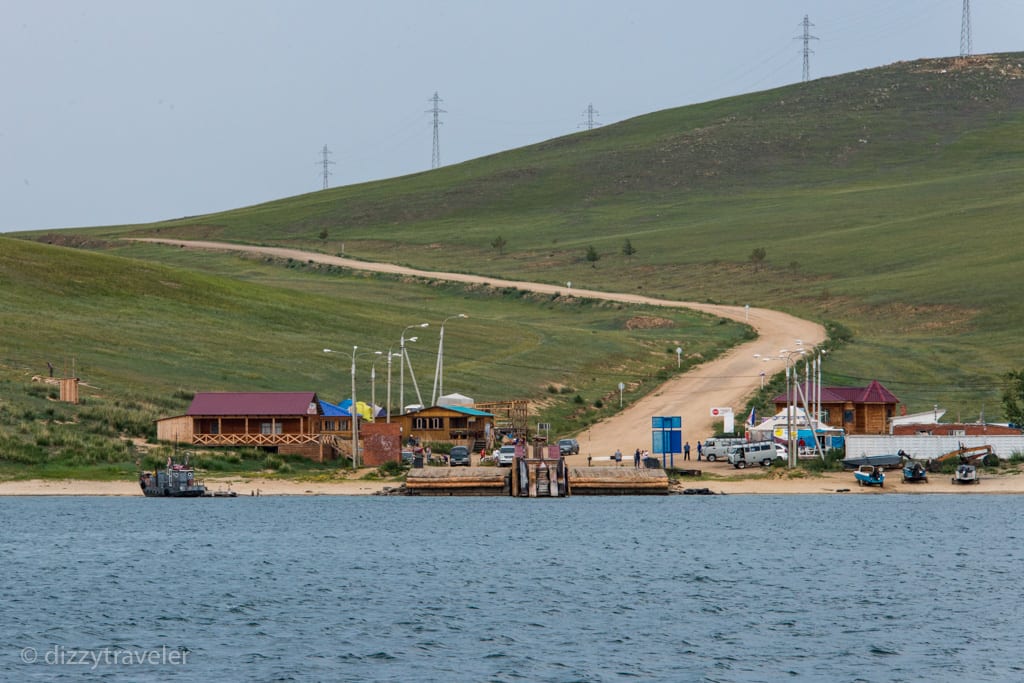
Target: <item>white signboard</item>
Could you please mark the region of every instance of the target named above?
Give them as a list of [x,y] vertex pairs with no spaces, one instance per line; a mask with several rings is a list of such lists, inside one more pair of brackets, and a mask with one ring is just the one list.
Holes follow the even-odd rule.
[[711,417],[723,417],[727,414],[732,414],[732,407],[712,407],[710,410]]

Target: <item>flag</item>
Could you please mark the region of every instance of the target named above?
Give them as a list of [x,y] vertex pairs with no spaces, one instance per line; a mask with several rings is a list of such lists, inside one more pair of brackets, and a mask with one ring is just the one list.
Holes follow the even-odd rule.
[[753,406],[747,419],[747,424],[754,427],[756,420],[756,410]]

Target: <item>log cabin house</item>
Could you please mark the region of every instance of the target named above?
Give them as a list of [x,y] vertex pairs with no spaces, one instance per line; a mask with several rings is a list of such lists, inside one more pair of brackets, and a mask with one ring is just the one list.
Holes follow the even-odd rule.
[[323,442],[320,437],[322,413],[321,405],[315,392],[205,392],[196,394],[185,415],[157,420],[157,435],[159,440],[203,446],[256,447],[272,452],[301,455],[322,460],[325,454]]
[[442,442],[468,446],[471,451],[478,452],[482,449],[488,449],[492,446],[494,435],[494,415],[488,412],[464,406],[435,406],[393,417],[392,422],[397,421],[401,424],[404,443],[412,435],[419,443]]
[[[888,434],[890,430],[889,422],[894,416],[899,399],[881,384],[874,379],[867,387],[821,387],[821,421],[831,426],[844,429],[846,434]],[[787,405],[786,395],[782,394],[771,399],[777,411],[785,412]],[[800,388],[810,401],[811,386],[805,386]],[[797,401],[798,393],[794,390],[792,394],[793,403],[802,408],[802,402]]]

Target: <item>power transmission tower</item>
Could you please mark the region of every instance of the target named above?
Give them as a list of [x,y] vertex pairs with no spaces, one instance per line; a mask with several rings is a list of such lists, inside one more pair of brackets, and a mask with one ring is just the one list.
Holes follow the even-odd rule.
[[595,110],[592,102],[583,113],[586,118],[585,122],[580,124],[580,127],[586,127],[587,130],[591,130],[596,126],[601,124],[595,120],[595,117],[599,115],[599,111]]
[[972,42],[972,34],[970,18],[970,0],[963,0],[962,18],[962,22],[960,42],[960,56],[967,56],[971,55],[973,51]]
[[334,165],[336,162],[330,161],[328,157],[331,153],[326,144],[321,149],[322,159],[317,165],[322,165],[323,183],[323,189],[327,189],[329,185],[329,177],[331,174],[329,169],[329,165]]
[[439,114],[447,112],[439,107],[439,103],[443,101],[435,90],[433,97],[428,100],[432,102],[433,106],[427,113],[433,113],[433,143],[431,169],[440,167],[439,126],[441,123],[439,120]]
[[803,64],[802,81],[806,82],[810,80],[810,67],[809,56],[814,53],[809,47],[809,40],[819,40],[816,36],[810,35],[810,28],[815,25],[809,21],[808,15],[805,15],[802,22],[803,32],[802,36],[799,36],[794,39],[802,39],[803,43]]

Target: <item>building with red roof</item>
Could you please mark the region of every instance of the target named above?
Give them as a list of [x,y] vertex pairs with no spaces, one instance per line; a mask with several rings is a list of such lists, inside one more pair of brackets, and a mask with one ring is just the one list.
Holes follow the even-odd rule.
[[321,407],[316,392],[208,392],[196,393],[185,415],[157,420],[157,435],[160,440],[203,446],[257,447],[272,452],[301,455],[324,459],[324,445],[320,435]]
[[[867,387],[821,387],[821,421],[831,426],[844,429],[847,434],[889,434],[889,422],[896,413],[896,406],[900,401],[895,395],[875,379]],[[811,384],[799,385],[799,392],[794,388],[791,392],[792,404],[803,408],[803,395],[811,402],[812,388]],[[785,411],[788,403],[786,395],[782,394],[771,399],[777,411]]]

